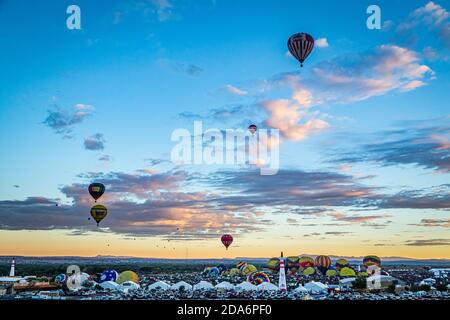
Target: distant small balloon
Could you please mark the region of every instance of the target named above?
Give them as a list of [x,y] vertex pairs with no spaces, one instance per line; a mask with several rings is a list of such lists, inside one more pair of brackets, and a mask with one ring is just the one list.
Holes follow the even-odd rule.
[[230,246],[233,241],[233,237],[232,236],[228,234],[223,234],[221,238],[221,242],[223,243],[227,250],[229,246]]
[[249,130],[251,134],[255,134],[255,133],[257,130],[257,126],[253,124],[252,124],[248,127],[248,131]]

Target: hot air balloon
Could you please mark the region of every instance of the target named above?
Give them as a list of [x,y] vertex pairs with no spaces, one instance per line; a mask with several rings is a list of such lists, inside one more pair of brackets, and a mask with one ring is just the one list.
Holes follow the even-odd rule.
[[292,274],[295,274],[299,268],[299,257],[297,256],[290,256],[286,258],[286,267],[288,271]]
[[338,274],[338,270],[334,267],[330,267],[326,272],[326,276],[328,277],[332,277],[337,275]]
[[258,285],[264,282],[270,282],[270,279],[268,275],[263,272],[254,272],[250,274],[249,274],[246,280],[254,285]]
[[247,264],[241,268],[240,271],[242,274],[247,276],[252,273],[257,271],[257,268],[253,265],[249,264]]
[[352,269],[349,267],[345,267],[341,269],[339,273],[341,277],[354,277],[356,276],[356,272]]
[[220,273],[224,273],[223,272],[227,271],[227,267],[223,264],[220,264],[216,267],[219,269]]
[[270,258],[267,263],[267,267],[272,271],[279,271],[280,266],[280,262],[279,258],[275,257],[274,258]]
[[314,47],[314,40],[312,36],[306,33],[298,33],[294,34],[289,38],[287,43],[289,51],[300,63],[301,67],[303,67],[303,63],[312,51]]
[[378,256],[372,255],[368,255],[363,258],[363,264],[366,268],[370,266],[375,265],[379,267],[381,264],[381,260]]
[[307,267],[307,268],[303,270],[303,274],[306,276],[312,275],[316,273],[316,271],[314,267]]
[[257,129],[257,126],[255,124],[251,124],[248,128],[248,129],[252,135],[256,133]]
[[63,284],[67,281],[67,277],[68,278],[66,274],[60,274],[55,277],[55,282],[59,284]]
[[299,259],[299,264],[301,269],[303,270],[309,267],[314,267],[314,259],[308,256],[301,256]]
[[209,266],[207,267],[205,267],[202,273],[204,276],[208,276],[209,274],[210,269],[213,267]]
[[339,259],[335,262],[335,266],[337,270],[339,270],[345,267],[348,267],[349,266],[349,262],[345,259],[341,258],[343,259]]
[[217,277],[219,276],[221,272],[220,271],[217,267],[212,267],[209,269],[208,276],[211,277]]
[[105,206],[101,205],[96,205],[92,207],[90,211],[92,217],[97,223],[97,227],[101,221],[106,217],[107,213],[107,209]]
[[102,196],[105,190],[105,186],[103,184],[99,183],[93,183],[89,185],[88,190],[91,196],[94,198],[95,202]]
[[232,236],[228,234],[223,234],[221,238],[221,242],[223,243],[227,250],[229,246],[230,246],[233,241],[233,237]]
[[358,276],[361,277],[368,277],[368,276],[367,272],[363,271],[362,271],[358,273]]
[[319,271],[323,274],[325,274],[327,270],[331,265],[331,260],[328,256],[320,255],[315,258],[315,265]]
[[120,284],[127,281],[131,281],[137,284],[139,284],[139,278],[137,274],[134,272],[129,270],[121,273],[119,275],[117,279],[117,283]]
[[229,272],[229,275],[232,276],[236,276],[240,274],[240,272],[238,268],[231,268]]
[[246,263],[247,262],[241,261],[236,264],[236,268],[240,269],[242,266],[246,265]]
[[118,274],[117,271],[110,269],[106,270],[100,275],[99,283],[100,282],[111,281],[116,282],[118,278]]

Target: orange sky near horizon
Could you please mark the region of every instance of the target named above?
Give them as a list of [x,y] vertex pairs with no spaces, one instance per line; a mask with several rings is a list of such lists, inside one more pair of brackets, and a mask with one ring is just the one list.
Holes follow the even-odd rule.
[[158,238],[126,238],[118,235],[92,234],[80,236],[67,235],[66,231],[0,231],[0,255],[15,256],[85,256],[92,257],[100,255],[144,257],[151,258],[188,259],[221,258],[250,257],[254,258],[278,256],[281,250],[286,256],[304,254],[320,254],[342,256],[361,256],[372,254],[384,257],[393,256],[422,259],[437,258],[441,259],[450,258],[450,253],[445,246],[410,246],[393,243],[388,246],[375,246],[368,242],[356,242],[348,237],[340,237],[338,241],[334,239],[328,239],[317,241],[310,239],[304,239],[300,241],[296,239],[270,238],[260,237],[256,239],[249,238],[235,239],[229,250],[225,250],[219,239],[213,239],[197,241],[169,241]]

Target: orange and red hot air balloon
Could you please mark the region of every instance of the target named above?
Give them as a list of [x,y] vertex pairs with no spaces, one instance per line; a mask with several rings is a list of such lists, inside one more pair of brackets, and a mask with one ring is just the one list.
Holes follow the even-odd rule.
[[233,237],[232,236],[228,234],[223,234],[221,238],[221,242],[223,243],[227,250],[229,246],[230,246],[233,241]]

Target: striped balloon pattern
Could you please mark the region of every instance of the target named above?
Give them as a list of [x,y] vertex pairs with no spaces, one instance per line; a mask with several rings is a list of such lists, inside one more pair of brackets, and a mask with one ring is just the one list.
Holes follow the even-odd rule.
[[314,47],[314,40],[312,36],[306,33],[297,33],[291,36],[288,40],[287,44],[289,52],[299,61],[303,68],[303,63],[308,56],[309,56],[312,51]]
[[270,282],[270,279],[268,275],[263,272],[254,272],[250,274],[249,274],[247,278],[247,281],[255,285],[258,285],[264,282]]
[[318,270],[324,275],[331,265],[331,261],[330,257],[322,255],[315,257],[315,265]]

